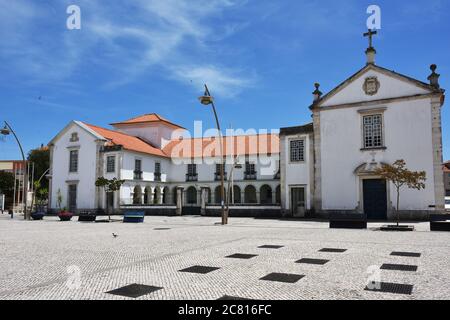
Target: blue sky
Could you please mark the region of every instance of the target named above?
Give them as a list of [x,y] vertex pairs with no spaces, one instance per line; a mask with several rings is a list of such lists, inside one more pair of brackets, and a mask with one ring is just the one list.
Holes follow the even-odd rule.
[[[72,119],[105,126],[109,123],[146,113],[155,112],[191,130],[194,120],[202,120],[205,127],[213,127],[212,113],[198,104],[197,97],[203,92],[202,83],[207,82],[216,100],[223,127],[274,129],[308,123],[311,119],[308,107],[311,102],[314,82],[320,82],[322,91],[326,93],[364,65],[367,42],[361,35],[366,30],[367,7],[374,3],[382,8],[382,28],[374,42],[378,52],[377,64],[424,81],[430,73],[429,64],[437,63],[443,88],[450,89],[450,2],[445,0],[378,1],[350,0],[343,1],[259,0],[138,0],[116,1],[88,0],[13,0],[0,0],[0,121],[7,120],[17,132],[27,150],[46,143]],[[82,30],[67,30],[66,25],[66,7],[72,3],[81,7]],[[443,109],[444,157],[450,159],[450,112],[448,104]],[[20,153],[10,136],[0,143],[0,159],[20,158]]]

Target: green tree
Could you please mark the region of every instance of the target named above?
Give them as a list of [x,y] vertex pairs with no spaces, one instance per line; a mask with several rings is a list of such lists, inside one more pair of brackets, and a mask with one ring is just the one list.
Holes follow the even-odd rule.
[[419,171],[421,172],[407,170],[406,163],[404,160],[397,160],[391,165],[387,164],[383,164],[382,167],[376,170],[376,174],[380,175],[380,176],[393,184],[396,190],[397,194],[396,210],[397,214],[397,227],[400,223],[399,202],[400,204],[400,189],[405,186],[409,188],[418,190],[425,189],[426,173],[425,171]]
[[14,174],[10,172],[2,171],[0,171],[0,194],[5,194],[6,198],[5,201],[5,208],[7,208],[8,204],[11,204],[14,193]]
[[[114,178],[110,180],[103,177],[99,177],[96,181],[95,183],[96,187],[100,187],[104,188],[107,194],[112,193],[116,191],[119,191],[125,180],[120,180],[116,178]],[[108,201],[106,201],[109,220],[111,220],[109,205]]]
[[[32,150],[28,153],[28,161],[34,163],[34,176],[35,180],[37,180],[44,175],[50,166],[50,153],[48,148],[41,146],[40,148]],[[48,189],[49,185],[49,180],[44,177],[40,182],[40,188]],[[38,192],[38,190],[35,191]]]

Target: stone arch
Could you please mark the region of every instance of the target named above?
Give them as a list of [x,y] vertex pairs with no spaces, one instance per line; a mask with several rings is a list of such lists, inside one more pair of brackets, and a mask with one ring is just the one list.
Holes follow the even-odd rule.
[[153,192],[151,187],[147,186],[144,190],[144,204],[149,204],[153,203],[151,202],[152,198],[152,192]]
[[281,204],[281,187],[279,184],[276,188],[275,197],[276,204]]
[[142,204],[142,188],[138,185],[134,187],[133,192],[133,204]]
[[177,187],[174,187],[172,191],[172,203],[176,205],[177,203]]
[[153,202],[155,204],[160,204],[160,200],[162,196],[162,191],[160,186],[158,186],[156,187],[155,188]]
[[[220,185],[215,188],[214,196],[215,204],[221,204],[222,200],[221,191],[221,187],[222,189],[221,185]],[[226,195],[225,198],[226,200]]]
[[211,204],[212,202],[212,192],[210,188],[208,187],[205,188],[207,194],[206,199],[206,204]]
[[272,188],[268,185],[263,185],[260,189],[260,203],[263,204],[272,204],[272,196],[273,198],[272,192]]
[[186,191],[186,203],[190,205],[195,205],[198,203],[197,198],[197,190],[194,186],[190,186]]
[[240,204],[242,200],[241,199],[241,189],[238,185],[234,185],[233,188],[233,199],[232,199],[234,204]]
[[244,200],[246,204],[257,204],[256,188],[252,185],[247,185],[244,191]]
[[163,204],[170,204],[174,202],[172,200],[171,202],[170,195],[170,188],[166,186],[165,188],[164,186],[163,193]]

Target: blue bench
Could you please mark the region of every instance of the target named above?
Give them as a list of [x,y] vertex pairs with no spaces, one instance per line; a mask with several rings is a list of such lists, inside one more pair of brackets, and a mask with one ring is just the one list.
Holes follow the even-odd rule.
[[123,222],[126,223],[142,223],[144,222],[145,212],[143,211],[125,211],[123,215]]
[[433,231],[443,231],[450,232],[450,215],[446,214],[441,215],[433,214],[431,215],[430,216],[430,230]]

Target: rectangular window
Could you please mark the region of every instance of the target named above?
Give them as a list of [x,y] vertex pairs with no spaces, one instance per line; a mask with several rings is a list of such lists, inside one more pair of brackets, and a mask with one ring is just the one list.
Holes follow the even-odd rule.
[[290,142],[290,161],[293,162],[303,162],[304,160],[304,140],[293,140],[291,141]]
[[257,178],[257,176],[255,168],[255,164],[248,161],[246,161],[245,166],[244,179],[247,180],[256,180]]
[[134,178],[136,180],[141,180],[142,178],[142,161],[139,159],[135,159],[135,163]]
[[383,147],[382,126],[382,115],[378,114],[379,115],[371,115],[363,117],[363,130],[364,148],[374,148]]
[[161,181],[161,164],[159,162],[155,162],[155,163],[154,180],[157,181]]
[[255,169],[255,165],[254,163],[246,162],[245,166],[246,170],[246,173],[251,174],[252,174],[256,173]]
[[188,164],[187,167],[186,181],[197,181],[198,179],[197,169],[197,165],[195,164]]
[[188,164],[187,168],[187,172],[188,176],[196,176],[197,174],[197,168],[196,164]]
[[78,172],[78,150],[71,150],[70,153],[69,171],[69,172],[74,173]]
[[135,171],[141,171],[142,168],[141,163],[142,163],[140,159],[135,159]]
[[115,156],[108,156],[107,159],[107,173],[114,173],[115,171]]

